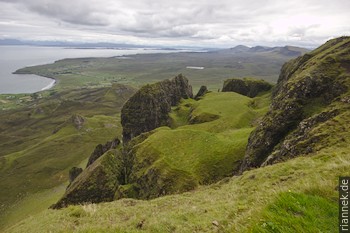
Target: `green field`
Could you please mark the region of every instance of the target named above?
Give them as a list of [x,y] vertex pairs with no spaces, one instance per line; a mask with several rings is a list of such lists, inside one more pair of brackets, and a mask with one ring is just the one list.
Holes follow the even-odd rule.
[[[26,68],[18,70],[17,73],[25,73],[36,74],[47,77],[55,78],[58,82],[54,89],[59,90],[67,88],[102,86],[110,85],[111,82],[131,85],[136,87],[173,77],[181,73],[189,78],[190,82],[193,86],[196,92],[201,85],[206,85],[211,90],[215,91],[222,88],[223,80],[234,77],[253,77],[266,80],[275,83],[277,80],[282,64],[294,57],[272,52],[248,53],[239,53],[229,50],[222,50],[210,52],[187,52],[163,54],[145,54],[106,58],[94,58],[64,59],[51,64]],[[204,67],[204,70],[192,69],[187,69],[188,66]]]

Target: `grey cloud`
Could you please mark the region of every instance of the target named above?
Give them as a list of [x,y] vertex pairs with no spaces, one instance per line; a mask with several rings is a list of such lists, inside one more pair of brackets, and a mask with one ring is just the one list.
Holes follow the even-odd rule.
[[[348,0],[333,0],[331,5],[327,0],[312,0],[308,1],[300,0],[289,1],[267,0],[263,1],[249,0],[242,1],[234,0],[155,0],[151,1],[141,0],[56,0],[0,0],[0,23],[8,26],[0,28],[0,36],[11,35],[10,21],[18,26],[12,28],[13,34],[32,36],[36,33],[38,38],[46,33],[48,37],[56,35],[62,38],[70,38],[74,35],[81,35],[81,38],[93,39],[98,38],[110,38],[115,41],[120,38],[144,42],[152,41],[171,42],[183,41],[183,43],[222,44],[254,43],[258,44],[279,42],[288,43],[289,38],[292,43],[297,43],[295,38],[301,38],[306,41],[321,41],[318,37],[325,38],[342,33],[341,29],[349,27],[341,19],[347,18],[350,5]],[[307,15],[314,16],[314,22],[293,22],[295,15]],[[330,35],[330,26],[323,23],[329,21],[333,24],[341,24],[338,30],[333,28]],[[24,24],[40,27],[43,32],[30,31]]]
[[85,3],[87,2],[79,0],[69,1],[65,0],[57,1],[33,0],[29,1],[19,0],[12,1],[4,0],[0,1],[7,2],[13,2],[19,4],[27,9],[27,10],[46,17],[63,21],[68,23],[81,25],[102,26],[108,25],[108,21],[105,19],[104,15],[99,13],[95,11],[93,6]]

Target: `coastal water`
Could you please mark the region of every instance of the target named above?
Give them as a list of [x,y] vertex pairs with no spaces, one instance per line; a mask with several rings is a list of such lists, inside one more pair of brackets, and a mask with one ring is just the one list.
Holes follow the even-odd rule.
[[50,47],[19,46],[0,46],[0,94],[34,93],[35,92],[51,88],[54,84],[54,80],[34,75],[12,74],[16,70],[24,67],[43,64],[53,63],[54,61],[66,58],[91,57],[108,57],[126,55],[145,53],[150,53],[171,52],[166,50],[160,50],[144,49],[140,48],[136,49],[82,49],[72,48]]

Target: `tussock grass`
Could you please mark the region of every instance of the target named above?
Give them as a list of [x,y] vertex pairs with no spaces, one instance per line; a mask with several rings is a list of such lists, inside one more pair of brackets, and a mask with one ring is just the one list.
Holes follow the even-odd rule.
[[[312,157],[301,157],[282,163],[245,172],[243,175],[225,179],[218,183],[208,186],[203,186],[194,191],[181,194],[161,197],[153,200],[147,201],[124,199],[110,203],[96,204],[72,207],[60,210],[47,210],[35,217],[28,218],[5,232],[164,232],[312,232],[316,231],[327,232],[335,232],[337,220],[337,192],[336,188],[338,176],[348,174],[350,157],[348,153],[350,147],[334,148],[320,151]],[[327,163],[323,160],[328,157]]]

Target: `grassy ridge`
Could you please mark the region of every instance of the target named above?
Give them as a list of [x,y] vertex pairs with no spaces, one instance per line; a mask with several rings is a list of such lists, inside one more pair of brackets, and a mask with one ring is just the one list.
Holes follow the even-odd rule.
[[129,151],[134,159],[129,180],[128,188],[140,190],[138,198],[153,198],[160,195],[183,192],[204,184],[209,184],[231,175],[243,157],[249,134],[254,128],[255,120],[264,114],[269,102],[269,94],[262,95],[254,99],[231,92],[213,92],[207,94],[198,101],[191,99],[183,100],[178,106],[173,108],[170,114],[171,120],[171,127],[161,127],[156,129],[146,137],[142,135],[131,142],[136,145]]
[[246,172],[241,176],[231,178],[210,186],[204,186],[195,191],[177,195],[167,196],[148,201],[125,199],[110,203],[75,206],[60,210],[46,210],[35,218],[29,218],[5,232],[129,232],[272,232],[303,232],[307,229],[311,231],[333,232],[337,227],[337,187],[338,176],[347,174],[350,161],[349,146],[340,148],[335,146],[320,151],[312,157],[301,157],[282,163]]

